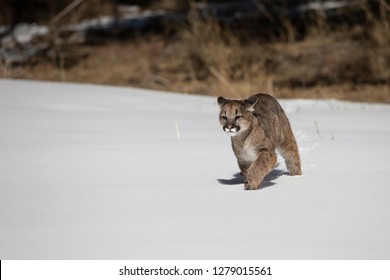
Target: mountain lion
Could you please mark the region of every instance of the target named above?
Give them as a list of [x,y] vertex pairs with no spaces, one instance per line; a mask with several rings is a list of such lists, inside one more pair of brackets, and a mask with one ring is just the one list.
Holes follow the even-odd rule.
[[275,149],[278,149],[284,158],[288,171],[290,175],[301,175],[301,164],[297,144],[288,119],[281,106],[275,98],[267,94],[256,94],[244,100],[230,100],[223,97],[218,97],[217,101],[220,107],[219,120],[225,132],[231,136],[231,141],[233,150],[237,158],[239,167],[244,178],[245,190],[253,190],[258,188],[266,175],[274,168],[277,160]]

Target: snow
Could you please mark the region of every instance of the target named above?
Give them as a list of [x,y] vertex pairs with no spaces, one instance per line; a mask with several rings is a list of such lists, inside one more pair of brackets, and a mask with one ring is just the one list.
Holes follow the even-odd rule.
[[47,36],[49,32],[49,28],[47,26],[34,24],[21,23],[21,24],[16,25],[15,28],[12,33],[13,35],[13,39],[19,44],[27,44],[40,37]]
[[0,80],[0,259],[390,259],[390,175],[388,161],[390,153],[390,106],[323,100],[281,100],[296,136],[301,153],[303,176],[286,176],[283,160],[257,191],[244,191],[228,136],[222,130],[218,122],[218,107],[215,98],[129,88],[10,80]]

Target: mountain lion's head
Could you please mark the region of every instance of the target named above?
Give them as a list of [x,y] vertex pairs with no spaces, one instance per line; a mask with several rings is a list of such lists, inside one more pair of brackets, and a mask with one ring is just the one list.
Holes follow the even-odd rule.
[[235,136],[248,129],[250,126],[253,115],[254,110],[254,106],[258,99],[254,95],[248,99],[242,100],[230,100],[223,97],[218,97],[217,101],[220,108],[219,120],[222,126],[224,131],[230,136]]

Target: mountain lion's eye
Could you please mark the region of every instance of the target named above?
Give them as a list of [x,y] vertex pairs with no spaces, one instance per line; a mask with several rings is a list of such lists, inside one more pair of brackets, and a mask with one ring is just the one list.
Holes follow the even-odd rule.
[[221,116],[222,119],[226,121],[227,119],[227,117],[225,116]]
[[237,120],[241,118],[243,116],[237,115],[235,118],[235,120]]

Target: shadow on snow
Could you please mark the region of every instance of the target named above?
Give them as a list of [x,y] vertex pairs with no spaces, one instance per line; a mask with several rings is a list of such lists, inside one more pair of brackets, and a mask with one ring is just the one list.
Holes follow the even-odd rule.
[[[281,176],[286,175],[289,173],[283,170],[273,169],[270,173],[266,175],[259,188],[260,189],[270,187],[276,184],[277,183],[273,182],[275,180]],[[237,185],[244,184],[243,178],[241,174],[237,173],[233,175],[233,178],[229,179],[217,179],[220,184],[227,185]]]

